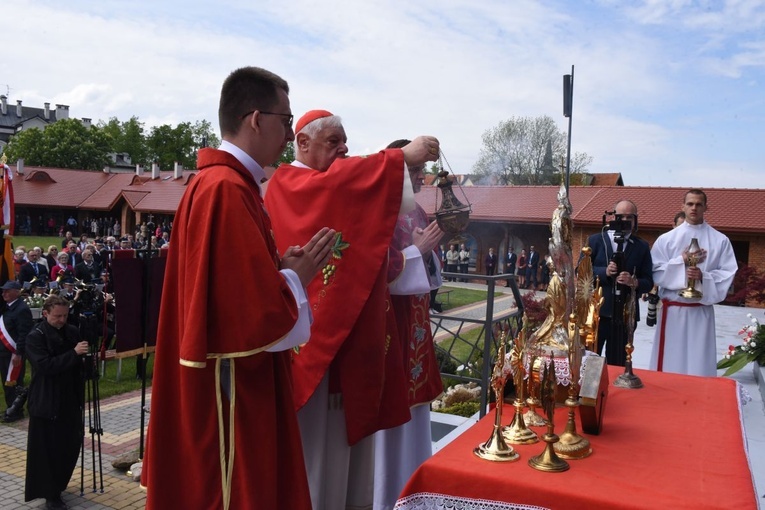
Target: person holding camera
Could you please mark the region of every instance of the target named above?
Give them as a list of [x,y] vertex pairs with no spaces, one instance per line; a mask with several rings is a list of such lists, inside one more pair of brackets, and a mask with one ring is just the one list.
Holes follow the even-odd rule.
[[[606,358],[609,365],[624,366],[626,361],[627,330],[623,323],[624,307],[627,292],[647,293],[653,286],[651,253],[647,242],[635,235],[637,228],[637,206],[628,199],[617,202],[612,213],[616,220],[604,223],[602,231],[589,237],[588,244],[592,250],[591,255],[594,276],[599,278],[603,290],[604,302],[600,309],[600,320],[598,330],[598,353],[602,355],[604,344]],[[635,318],[639,321],[639,308],[635,299]]]
[[34,371],[29,390],[29,419],[25,488],[25,502],[40,498],[46,498],[45,509],[63,509],[67,508],[61,497],[69,482],[77,462],[83,435],[83,421],[82,409],[84,394],[83,355],[87,354],[89,346],[86,341],[81,341],[77,328],[68,324],[69,304],[63,297],[52,295],[47,298],[43,306],[43,321],[34,327],[27,337],[27,355]]

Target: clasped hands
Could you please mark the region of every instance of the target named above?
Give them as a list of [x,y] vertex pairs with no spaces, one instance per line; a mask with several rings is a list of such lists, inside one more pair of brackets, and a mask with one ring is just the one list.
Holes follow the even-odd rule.
[[284,255],[281,259],[280,269],[291,269],[297,274],[304,287],[307,287],[321,267],[325,265],[329,259],[335,236],[336,230],[325,227],[320,230],[303,246],[291,246],[286,250]]
[[439,241],[444,234],[438,225],[436,221],[432,221],[425,229],[416,227],[412,233],[413,244],[417,247],[423,257],[427,260],[432,252],[438,244]]

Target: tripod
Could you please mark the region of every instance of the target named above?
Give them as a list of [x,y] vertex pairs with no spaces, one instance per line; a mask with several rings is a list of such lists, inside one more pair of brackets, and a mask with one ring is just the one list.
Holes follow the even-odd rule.
[[[611,336],[608,340],[609,343],[615,342],[620,343],[625,336],[625,332],[624,311],[629,287],[621,284],[615,281],[612,288],[613,302],[613,307],[611,321]],[[611,259],[617,266],[617,271],[614,280],[624,269],[625,261],[624,259],[623,246],[625,239],[623,232],[617,230],[614,235],[614,241],[617,247]]]
[[[97,329],[97,316],[91,312],[84,312],[79,315],[79,324],[81,337],[89,343],[89,352],[83,358],[83,374],[85,381],[83,392],[82,422],[84,430],[86,420],[86,413],[89,432],[91,437],[91,442],[93,482],[93,492],[97,493],[96,468],[96,445],[98,456],[98,476],[100,483],[100,493],[104,492],[101,440],[103,433],[101,421],[99,385],[98,387],[99,374],[97,363],[99,349]],[[81,450],[81,496],[84,495],[85,434],[83,432]]]

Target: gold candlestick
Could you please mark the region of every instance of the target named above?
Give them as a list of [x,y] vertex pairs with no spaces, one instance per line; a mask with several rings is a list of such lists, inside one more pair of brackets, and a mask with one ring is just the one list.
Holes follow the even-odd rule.
[[524,415],[524,421],[528,426],[537,427],[545,426],[546,422],[543,417],[536,412],[536,408],[541,406],[541,402],[536,396],[537,391],[535,391],[536,387],[534,375],[535,372],[534,367],[536,362],[539,357],[538,351],[532,354],[529,363],[528,378],[528,385],[529,395],[526,400],[526,403],[529,409]]
[[625,347],[626,355],[625,371],[614,380],[614,386],[629,389],[638,389],[643,387],[643,384],[639,377],[634,374],[632,370],[632,353],[634,350],[633,342],[636,319],[635,318],[635,304],[636,298],[635,293],[635,289],[630,288],[627,294],[624,310],[624,322],[627,332],[627,343]]
[[[699,246],[697,238],[692,238],[691,242],[687,250],[686,267],[696,267],[699,262],[699,258],[701,255],[701,249]],[[702,292],[695,289],[696,280],[691,278],[687,279],[687,287],[677,293],[681,296],[688,299],[701,299],[703,296]]]
[[504,344],[505,336],[503,332],[500,342],[500,347],[498,352],[491,383],[494,391],[496,404],[495,411],[495,419],[491,436],[486,442],[479,445],[474,449],[474,454],[482,459],[497,462],[512,462],[518,460],[521,456],[514,449],[505,442],[502,432],[502,427],[501,423],[502,419],[503,395],[506,377],[504,373],[505,355],[505,348]]
[[581,345],[577,323],[576,316],[572,314],[569,321],[570,348],[569,353],[569,367],[571,378],[568,395],[565,404],[568,408],[568,420],[564,431],[560,436],[560,441],[554,444],[554,449],[559,456],[565,459],[581,459],[589,456],[592,452],[589,440],[578,434],[575,419],[575,409],[579,406],[578,395],[579,376],[581,365]]
[[559,438],[554,432],[554,417],[556,381],[553,367],[551,357],[548,364],[543,367],[543,374],[541,378],[541,401],[548,418],[547,423],[547,433],[543,435],[542,439],[546,444],[545,448],[542,453],[529,459],[528,463],[530,467],[541,471],[550,472],[562,472],[568,470],[570,467],[566,461],[559,458],[554,449],[554,444],[558,442]]
[[503,434],[506,440],[513,444],[532,444],[539,441],[537,434],[526,426],[523,415],[524,399],[523,391],[524,387],[525,373],[524,358],[526,350],[525,340],[527,328],[526,327],[527,321],[524,313],[523,327],[519,332],[515,340],[511,357],[511,363],[516,393],[516,397],[513,404],[515,408],[515,414],[510,425],[503,429]]

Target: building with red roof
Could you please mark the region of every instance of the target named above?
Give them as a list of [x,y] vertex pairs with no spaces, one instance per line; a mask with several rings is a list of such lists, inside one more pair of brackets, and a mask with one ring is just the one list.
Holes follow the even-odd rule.
[[[169,172],[153,168],[151,172],[113,173],[37,167],[21,167],[14,172],[14,188],[18,226],[25,215],[32,216],[32,232],[52,215],[60,226],[72,214],[81,225],[84,218],[111,217],[119,219],[125,233],[132,232],[138,224],[151,220],[158,224],[170,221],[187,185],[197,172],[179,169]],[[471,222],[462,240],[444,239],[444,246],[454,241],[466,243],[471,251],[471,268],[483,274],[483,260],[490,247],[503,256],[511,245],[518,252],[534,244],[541,253],[546,253],[550,220],[557,203],[558,186],[484,186],[462,185],[453,187],[457,198],[472,205]],[[578,252],[589,235],[601,230],[605,211],[612,211],[616,202],[626,198],[636,203],[639,210],[639,235],[651,243],[660,235],[670,229],[675,215],[681,208],[687,189],[672,187],[585,186],[570,187],[570,198],[573,208],[574,250]],[[765,189],[709,188],[704,190],[708,197],[707,221],[730,238],[739,261],[765,271]],[[417,196],[418,203],[433,217],[440,199],[435,186],[424,186]],[[613,183],[621,180],[620,174],[612,174]]]

